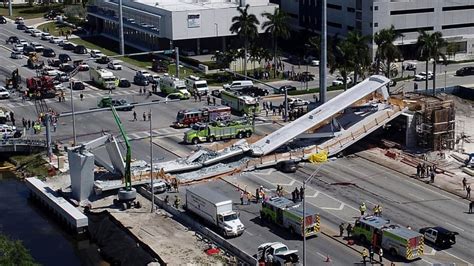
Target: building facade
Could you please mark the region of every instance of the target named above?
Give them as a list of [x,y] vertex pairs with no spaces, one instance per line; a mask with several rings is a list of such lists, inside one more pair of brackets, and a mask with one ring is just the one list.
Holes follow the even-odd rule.
[[[262,24],[265,20],[261,14],[265,12],[273,13],[277,5],[271,3],[267,0],[139,0],[135,1],[123,0],[124,41],[129,45],[138,44],[151,50],[167,49],[174,46],[179,46],[183,51],[198,54],[204,50],[213,49],[225,49],[227,38],[236,35],[231,33],[229,29],[232,24],[232,17],[239,15],[237,7],[249,5],[249,13],[255,14]],[[96,33],[104,34],[110,37],[118,39],[118,0],[97,0],[88,7],[88,18]],[[264,32],[259,26],[259,33]]]
[[[358,30],[364,35],[372,35],[380,30],[394,25],[395,29],[404,35],[395,42],[401,46],[405,56],[409,58],[415,57],[414,45],[417,39],[419,30],[432,31],[440,31],[448,42],[456,44],[458,54],[463,54],[470,58],[474,50],[474,0],[458,0],[454,1],[438,0],[327,0],[327,26],[329,35],[345,36],[350,30]],[[289,14],[292,27],[297,30],[307,30],[319,33],[320,28],[321,0],[272,0],[273,3],[281,4],[281,9]]]

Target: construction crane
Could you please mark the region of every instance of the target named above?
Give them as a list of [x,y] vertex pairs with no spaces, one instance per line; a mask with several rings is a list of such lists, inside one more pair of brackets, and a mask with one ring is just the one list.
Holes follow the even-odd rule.
[[135,208],[140,208],[141,206],[140,202],[135,201],[136,197],[136,190],[132,187],[131,180],[131,146],[128,137],[122,124],[119,116],[116,111],[115,107],[111,106],[112,113],[114,117],[116,123],[124,140],[126,147],[125,170],[124,174],[125,188],[120,189],[117,195],[117,199],[114,199],[114,205],[119,205],[121,204],[124,209],[128,209],[132,207],[132,203]]

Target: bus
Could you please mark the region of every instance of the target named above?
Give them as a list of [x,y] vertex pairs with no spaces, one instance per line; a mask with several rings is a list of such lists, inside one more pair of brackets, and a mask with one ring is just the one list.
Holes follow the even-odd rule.
[[259,113],[260,109],[258,99],[250,96],[244,95],[240,95],[236,92],[228,91],[221,91],[221,104],[230,107],[234,112],[242,114],[251,115]]

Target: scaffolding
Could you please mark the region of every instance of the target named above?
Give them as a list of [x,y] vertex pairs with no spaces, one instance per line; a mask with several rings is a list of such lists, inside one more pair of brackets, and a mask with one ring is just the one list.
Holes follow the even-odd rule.
[[417,138],[417,142],[420,147],[435,150],[453,150],[455,147],[455,115],[454,102],[451,100],[443,100],[436,98],[428,98],[420,99],[421,109],[417,111],[415,115]]

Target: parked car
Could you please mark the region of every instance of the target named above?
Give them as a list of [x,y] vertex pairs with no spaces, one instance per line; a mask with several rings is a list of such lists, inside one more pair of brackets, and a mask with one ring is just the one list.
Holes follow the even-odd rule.
[[103,108],[113,106],[118,110],[123,111],[130,111],[135,108],[134,107],[134,106],[129,103],[124,99],[113,99],[109,97],[106,97],[102,98],[98,105],[98,107]]
[[44,50],[44,46],[37,42],[32,42],[30,45],[34,48],[36,52],[42,52]]
[[62,38],[54,36],[50,38],[49,41],[50,43],[57,44],[61,41],[62,41]]
[[41,34],[41,40],[48,40],[48,41],[53,37],[50,33],[44,32]]
[[49,66],[55,67],[59,67],[62,62],[60,61],[62,60],[56,59],[48,59],[48,61],[47,61]]
[[125,88],[130,87],[131,87],[131,85],[130,81],[126,80],[128,79],[122,78],[119,81],[119,82],[118,86],[121,87]]
[[23,50],[24,46],[20,44],[14,44],[13,47],[13,51],[22,52],[23,52]]
[[[290,97],[288,99],[288,106],[292,107],[299,106],[308,105],[310,103],[309,101],[298,98],[294,98]],[[283,105],[285,104],[283,101]]]
[[139,86],[148,86],[149,84],[149,80],[146,78],[148,77],[136,75],[134,77],[134,83]]
[[63,49],[66,50],[75,50],[76,45],[72,43],[66,43],[63,45]]
[[259,96],[265,96],[269,94],[269,91],[266,89],[254,86],[248,86],[243,88],[239,91],[243,94],[249,95],[254,97]]
[[422,234],[423,234],[426,241],[434,244],[437,246],[445,248],[454,245],[456,242],[456,237],[459,233],[452,231],[449,230],[439,226],[437,227],[428,227],[422,228],[418,231]]
[[16,28],[19,30],[25,30],[26,29],[26,25],[22,24],[18,24]]
[[460,69],[456,71],[456,76],[461,76],[474,75],[474,67],[470,66],[468,67],[463,67]]
[[21,137],[21,133],[22,134],[20,130],[17,130],[15,126],[5,125],[7,124],[1,124],[0,127],[0,139],[9,138],[17,138]]
[[433,73],[430,71],[428,71],[428,75],[425,73],[427,72],[420,72],[419,74],[415,75],[415,81],[422,81],[426,80],[427,76],[428,76],[428,80],[434,79],[433,78]]
[[63,71],[64,72],[68,73],[75,69],[76,68],[72,65],[70,64],[64,63],[59,66],[59,70]]
[[19,39],[18,41],[17,39],[17,44],[24,45],[22,46],[27,45],[28,45],[28,42],[27,41],[23,39]]
[[72,87],[73,90],[84,90],[85,88],[85,84],[84,86],[83,82],[79,81],[74,81]]
[[82,62],[77,65],[79,71],[89,71],[90,68],[88,64],[84,62]]
[[63,46],[67,44],[70,43],[69,41],[65,39],[61,39],[57,44],[58,46],[65,47]]
[[[157,179],[159,180],[154,180],[153,185],[153,192],[154,194],[158,194],[166,192],[169,185],[163,180]],[[152,187],[148,184],[146,188],[148,191],[152,192],[151,188]]]
[[0,16],[0,24],[6,24],[7,22],[6,18],[4,16]]
[[22,52],[16,51],[12,51],[10,57],[13,59],[22,59],[23,57],[23,56]]
[[9,43],[17,43],[19,40],[20,39],[16,36],[10,36],[6,41],[7,45]]
[[10,97],[10,93],[5,87],[1,86],[0,87],[0,98],[5,99],[9,98]]
[[49,48],[45,49],[43,51],[43,56],[46,57],[55,57],[56,55],[56,54],[53,49]]
[[90,51],[90,53],[91,57],[96,58],[102,57],[104,55],[100,50],[94,49]]
[[71,58],[68,54],[59,54],[58,58],[61,62],[62,63],[66,63],[73,60]]
[[291,91],[295,91],[298,89],[295,87],[290,85],[286,85],[284,86],[283,86],[279,88],[274,88],[274,93],[277,94],[284,94],[286,89],[289,93]]
[[95,60],[97,63],[102,64],[107,64],[111,61],[109,57],[105,55],[104,55],[100,57]]
[[35,29],[34,29],[30,31],[30,35],[33,37],[40,37],[42,33],[42,31]]
[[74,47],[74,53],[81,54],[87,54],[87,50],[88,51],[86,47],[82,45],[78,45]]
[[27,56],[29,56],[36,53],[36,51],[34,47],[27,45],[23,47],[23,54]]
[[24,21],[23,17],[16,17],[15,20],[15,24],[19,24],[24,23]]
[[121,66],[122,61],[120,60],[114,60],[110,61],[107,65],[108,68],[115,70],[122,70],[122,64]]
[[286,173],[292,173],[296,172],[297,168],[297,163],[293,160],[284,160],[286,161],[281,161],[276,164],[275,168],[280,171]]
[[35,28],[31,26],[26,26],[24,30],[25,33],[31,33],[32,30],[35,30]]
[[[335,80],[332,83],[333,86],[343,85],[344,83],[344,78],[341,76],[337,76]],[[348,76],[346,78],[346,84],[348,84],[352,83],[352,78]]]

